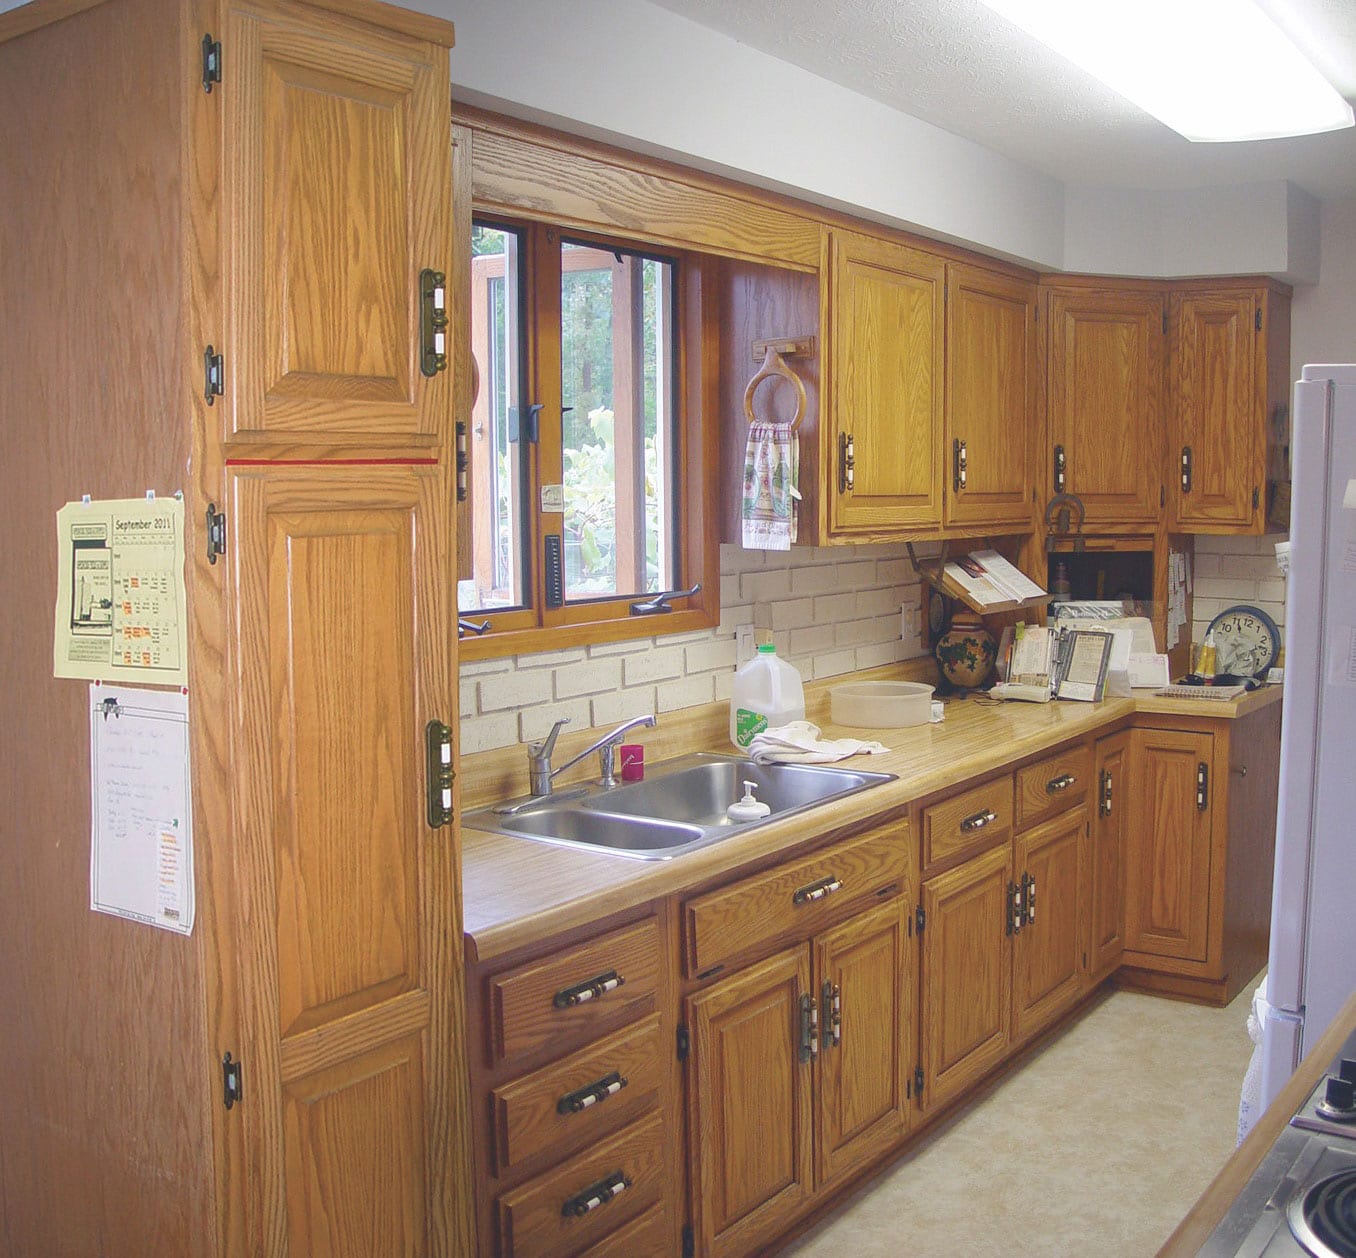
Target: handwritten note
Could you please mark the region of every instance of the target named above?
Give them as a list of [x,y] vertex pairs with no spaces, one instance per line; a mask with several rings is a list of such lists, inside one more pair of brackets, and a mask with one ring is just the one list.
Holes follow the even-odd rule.
[[91,785],[91,909],[190,935],[195,915],[187,696],[182,693],[95,684],[90,686]]

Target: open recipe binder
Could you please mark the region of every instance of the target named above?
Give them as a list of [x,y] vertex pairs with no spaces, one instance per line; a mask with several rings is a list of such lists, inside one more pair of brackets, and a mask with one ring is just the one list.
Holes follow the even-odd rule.
[[1052,697],[1091,702],[1104,698],[1114,639],[1112,634],[1095,630],[1060,630],[1036,625],[1018,625],[1009,644],[1006,639],[1000,655],[1000,672],[1005,672],[1007,681],[1022,685],[1050,687]]

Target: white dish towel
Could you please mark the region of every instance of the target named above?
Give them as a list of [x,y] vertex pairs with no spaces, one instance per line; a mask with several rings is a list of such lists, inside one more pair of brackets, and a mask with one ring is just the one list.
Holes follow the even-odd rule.
[[806,721],[795,721],[782,726],[768,728],[755,736],[748,748],[749,756],[758,764],[787,763],[826,763],[844,759],[856,754],[869,754],[889,751],[887,747],[875,741],[846,738],[834,740],[820,739],[820,728]]
[[742,505],[742,542],[745,549],[788,550],[797,537],[797,523],[794,502],[801,497],[798,488],[798,440],[791,425],[759,422],[750,425],[746,450]]

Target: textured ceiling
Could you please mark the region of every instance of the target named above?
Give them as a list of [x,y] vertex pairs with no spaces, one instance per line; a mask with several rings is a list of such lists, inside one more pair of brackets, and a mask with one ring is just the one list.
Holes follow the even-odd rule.
[[[974,0],[651,0],[659,6],[732,37],[738,41],[998,151],[1067,182],[1158,189],[1222,185],[1289,179],[1320,196],[1356,191],[1356,128],[1315,136],[1231,144],[1191,144]],[[1348,100],[1356,99],[1356,0],[1259,0],[1262,5]]]

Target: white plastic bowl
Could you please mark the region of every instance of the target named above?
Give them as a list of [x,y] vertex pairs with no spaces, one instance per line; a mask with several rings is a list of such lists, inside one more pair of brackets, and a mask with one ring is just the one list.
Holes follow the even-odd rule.
[[920,683],[897,681],[852,682],[832,689],[830,693],[832,719],[835,724],[859,728],[892,728],[924,724],[930,720],[931,703],[934,687]]

